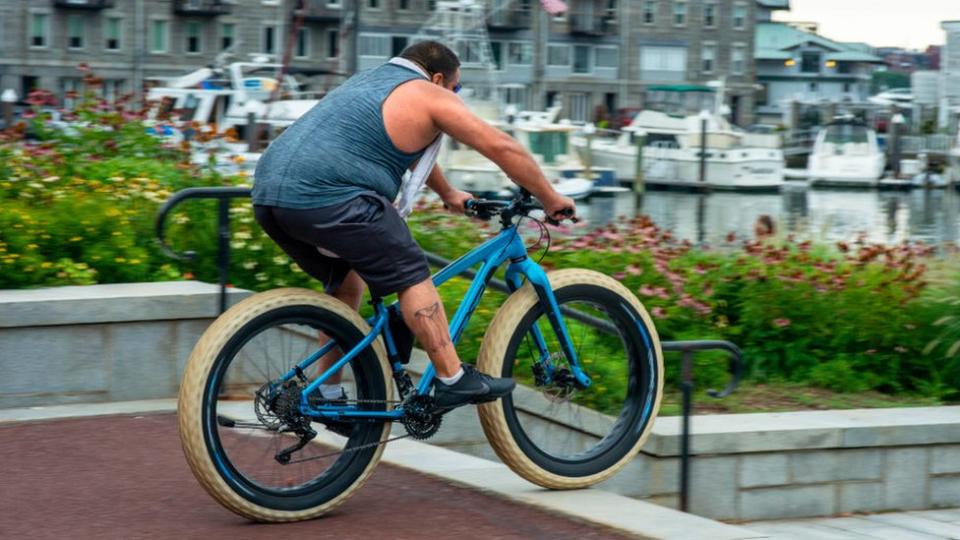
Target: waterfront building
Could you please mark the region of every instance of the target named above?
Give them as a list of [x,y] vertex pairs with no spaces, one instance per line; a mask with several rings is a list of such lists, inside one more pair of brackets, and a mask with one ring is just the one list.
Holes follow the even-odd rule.
[[759,22],[756,29],[754,54],[757,67],[757,81],[763,88],[757,109],[759,114],[765,121],[779,123],[790,102],[819,103],[828,102],[862,104],[868,99],[872,74],[883,62],[867,44],[838,42],[809,31],[805,27],[779,22],[772,22],[771,12],[785,7],[767,5],[760,8],[768,13],[760,18],[766,22]]
[[[523,109],[541,109],[553,103],[563,105],[563,116],[576,120],[599,120],[598,112],[692,103],[665,103],[674,88],[700,91],[705,97],[691,106],[699,107],[711,102],[709,82],[724,79],[733,120],[742,125],[753,123],[756,70],[752,52],[758,16],[758,0],[568,0],[569,12],[554,17],[545,12],[536,0],[486,0],[490,12],[484,29],[489,42],[489,55],[503,99]],[[87,64],[104,82],[102,93],[107,98],[141,90],[150,80],[180,75],[213,62],[226,50],[242,61],[257,53],[279,61],[294,29],[290,14],[297,0],[0,0],[0,89],[13,88],[23,97],[35,86],[51,90],[69,106],[69,96],[83,86],[79,64]],[[349,74],[382,62],[408,45],[437,7],[438,0],[304,0],[302,24],[292,41],[290,70],[311,90],[323,91],[340,83]],[[486,48],[465,45],[458,51],[465,66],[479,64]],[[759,0],[760,4],[788,3],[784,0]]]
[[945,44],[941,52],[941,101],[939,122],[940,128],[951,128],[956,129],[956,122],[955,117],[960,114],[960,21],[944,21],[941,25],[946,34]]

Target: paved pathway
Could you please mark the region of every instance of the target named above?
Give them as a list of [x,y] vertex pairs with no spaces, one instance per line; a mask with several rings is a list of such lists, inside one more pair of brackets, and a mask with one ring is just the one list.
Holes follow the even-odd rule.
[[460,487],[415,472],[383,464],[360,491],[330,515],[314,521],[274,525],[253,524],[223,509],[201,489],[188,469],[179,444],[173,414],[150,414],[138,416],[111,416],[0,425],[0,536],[7,538],[131,539],[136,538],[335,538],[339,540],[388,538],[583,539],[627,538],[603,526],[589,525]]
[[742,525],[747,528],[768,534],[771,540],[925,540],[960,539],[960,509],[950,509],[867,515],[856,515],[851,517],[757,522]]

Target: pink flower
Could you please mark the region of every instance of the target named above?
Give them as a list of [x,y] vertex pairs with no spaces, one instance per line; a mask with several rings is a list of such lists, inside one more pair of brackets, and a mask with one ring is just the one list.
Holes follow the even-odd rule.
[[612,275],[612,277],[617,280],[622,281],[625,277],[625,273],[623,272],[617,272]]
[[778,318],[773,321],[774,325],[780,328],[784,328],[790,326],[792,322],[791,320],[784,318]]
[[666,313],[664,309],[660,306],[656,306],[651,309],[651,313],[654,317],[661,318],[665,317]]

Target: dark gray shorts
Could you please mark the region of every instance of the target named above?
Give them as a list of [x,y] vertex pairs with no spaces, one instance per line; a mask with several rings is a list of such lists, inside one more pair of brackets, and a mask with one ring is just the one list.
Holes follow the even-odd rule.
[[[324,283],[328,293],[334,293],[351,269],[356,271],[368,285],[372,296],[381,297],[404,290],[429,278],[431,274],[424,253],[412,237],[406,224],[392,204],[380,194],[365,192],[343,203],[327,207],[308,209],[295,209],[258,205],[254,206],[255,218],[267,234],[308,274]],[[336,254],[341,258],[331,257],[320,253],[318,247]]]

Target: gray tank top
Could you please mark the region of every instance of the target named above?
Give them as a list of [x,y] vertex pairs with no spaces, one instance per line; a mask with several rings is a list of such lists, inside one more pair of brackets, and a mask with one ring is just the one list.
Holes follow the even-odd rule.
[[396,198],[404,172],[424,152],[406,153],[396,148],[386,132],[382,112],[382,102],[398,85],[423,76],[404,67],[392,64],[384,65],[355,75],[322,99],[271,143],[259,160],[256,168],[252,196],[253,204],[293,208],[318,208],[342,203],[366,191],[374,191],[392,201]]

